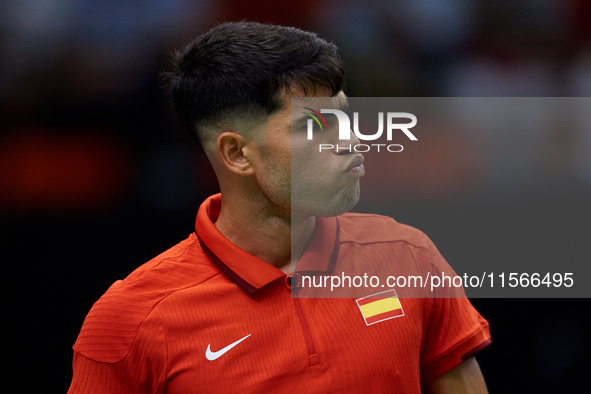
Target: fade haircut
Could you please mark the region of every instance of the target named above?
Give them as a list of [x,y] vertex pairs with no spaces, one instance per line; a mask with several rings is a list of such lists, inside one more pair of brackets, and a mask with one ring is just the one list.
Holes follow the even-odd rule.
[[218,124],[238,119],[261,120],[284,108],[283,96],[289,90],[299,90],[305,95],[319,88],[333,96],[344,88],[344,69],[335,45],[320,38],[315,34],[295,28],[251,22],[222,23],[201,35],[183,49],[172,54],[173,69],[164,75],[173,105],[182,125],[191,135],[201,140],[213,137],[211,129]]

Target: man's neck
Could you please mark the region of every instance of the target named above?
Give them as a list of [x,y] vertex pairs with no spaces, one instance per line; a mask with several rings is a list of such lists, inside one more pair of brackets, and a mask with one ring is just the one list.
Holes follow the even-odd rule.
[[316,221],[315,216],[297,217],[290,215],[278,215],[270,210],[263,207],[255,207],[249,206],[249,210],[238,204],[222,199],[222,207],[215,225],[224,236],[238,247],[272,265],[286,273],[290,273],[303,253],[314,232]]

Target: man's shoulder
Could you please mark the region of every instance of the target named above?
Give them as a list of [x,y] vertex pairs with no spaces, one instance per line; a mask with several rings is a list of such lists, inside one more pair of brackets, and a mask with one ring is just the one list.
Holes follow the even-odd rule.
[[86,317],[73,350],[95,361],[111,363],[119,361],[126,356],[130,349],[137,332],[142,322],[161,301],[173,293],[195,286],[217,275],[221,272],[205,255],[195,234],[191,234],[188,238],[139,267],[123,280],[116,281],[100,298],[93,306]]
[[391,217],[375,214],[354,213],[350,212],[338,216],[340,228],[340,242],[352,242],[360,244],[367,244],[385,242],[404,242],[416,247],[429,248],[431,241],[421,230],[405,224],[400,223]]

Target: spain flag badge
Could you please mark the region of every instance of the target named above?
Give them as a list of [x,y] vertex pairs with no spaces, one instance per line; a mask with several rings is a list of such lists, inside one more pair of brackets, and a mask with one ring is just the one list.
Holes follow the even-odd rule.
[[358,306],[367,326],[393,318],[404,316],[404,311],[395,291],[396,290],[391,289],[386,291],[370,295],[356,300]]

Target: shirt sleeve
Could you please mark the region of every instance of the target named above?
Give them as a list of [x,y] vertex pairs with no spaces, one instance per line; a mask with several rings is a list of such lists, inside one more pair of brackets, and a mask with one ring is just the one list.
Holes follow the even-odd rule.
[[74,351],[73,360],[73,375],[68,394],[111,393],[115,394],[140,393],[164,393],[167,368],[166,341],[164,330],[159,318],[153,312],[144,320],[140,326],[130,351],[122,360],[115,362],[103,362],[91,352],[83,354]]
[[[458,289],[445,289],[441,292],[436,294],[430,301],[426,333],[421,353],[421,381],[431,380],[451,370],[487,346],[492,342],[488,323],[476,310],[465,295],[463,288]],[[430,242],[429,251],[434,274],[444,272],[452,277],[456,275],[452,268],[448,265],[432,242]]]

